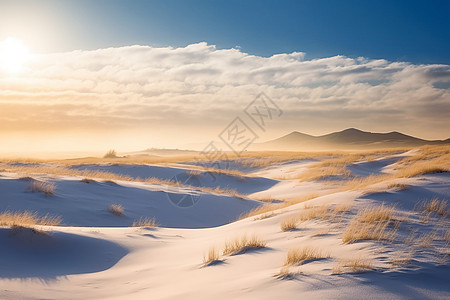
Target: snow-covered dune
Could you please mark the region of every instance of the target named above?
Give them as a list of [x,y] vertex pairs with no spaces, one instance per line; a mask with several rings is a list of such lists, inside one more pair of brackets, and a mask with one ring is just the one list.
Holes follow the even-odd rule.
[[[415,176],[410,178],[393,178],[367,186],[363,189],[342,190],[340,180],[332,184],[326,181],[299,182],[295,177],[305,171],[313,161],[298,161],[290,163],[282,163],[253,170],[244,179],[226,174],[218,174],[215,184],[248,192],[252,198],[272,198],[289,201],[314,192],[316,198],[236,221],[240,215],[260,206],[262,202],[204,191],[187,186],[170,186],[130,181],[82,181],[80,177],[39,174],[30,174],[34,179],[54,183],[56,187],[53,195],[27,192],[29,179],[20,179],[24,175],[2,172],[0,178],[0,211],[36,211],[40,215],[48,214],[61,215],[63,226],[35,226],[45,234],[25,228],[0,228],[0,299],[275,299],[450,299],[449,226],[448,202],[450,195],[450,176],[448,172]],[[178,174],[188,175],[189,169],[174,166],[88,165],[82,167],[135,177],[169,179]],[[363,178],[393,169],[398,160],[395,156],[386,156],[374,161],[349,164],[352,175]],[[265,243],[258,249],[248,248],[230,255],[223,250],[244,237],[257,237]],[[380,229],[374,225],[385,224],[379,236],[349,240],[343,239],[352,224],[357,224],[353,231],[368,225],[372,232]],[[316,252],[317,257],[291,264],[286,263],[289,251],[306,247]],[[155,217],[160,226],[155,228],[129,227],[141,217]],[[363,211],[388,208],[371,220],[357,219]],[[107,211],[110,204],[121,204],[124,210],[121,217]],[[178,197],[193,199],[193,205],[177,206]],[[212,248],[217,254],[212,263],[204,264]],[[283,224],[295,217],[295,228],[283,229]],[[435,199],[436,207],[424,206]],[[199,179],[210,175],[204,173],[197,174]]]
[[[96,164],[92,165],[80,165],[71,167],[77,170],[83,170],[109,172],[116,174],[129,176],[133,178],[156,178],[164,180],[181,180],[189,178],[189,184],[192,185],[210,188],[216,188],[217,186],[224,188],[233,189],[242,194],[246,194],[253,193],[264,190],[276,184],[279,181],[263,177],[251,176],[238,176],[220,173],[199,171],[198,169],[193,169],[186,165],[183,168],[170,166],[145,165],[127,164],[104,164],[100,165]],[[189,173],[194,170],[197,174],[193,176]]]
[[[92,181],[88,183],[64,177],[53,178],[46,180],[55,184],[56,188],[54,194],[48,196],[42,193],[35,193],[25,192],[29,181],[2,177],[0,181],[1,198],[0,205],[0,211],[19,211],[28,210],[35,211],[42,215],[48,214],[62,217],[62,224],[72,226],[130,226],[142,217],[154,218],[159,225],[165,227],[196,228],[220,226],[236,220],[239,216],[260,205],[259,201],[247,200],[225,195],[210,194],[186,188],[154,185],[136,182],[109,182]],[[111,204],[120,204],[124,209],[123,215],[118,217],[107,210]],[[194,205],[186,207],[177,206],[177,199],[183,197],[191,197]]]

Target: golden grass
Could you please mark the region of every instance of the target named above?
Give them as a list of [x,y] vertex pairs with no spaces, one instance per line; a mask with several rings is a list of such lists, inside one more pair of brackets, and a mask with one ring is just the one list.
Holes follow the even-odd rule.
[[208,167],[201,167],[201,169],[203,172],[216,174],[223,175],[233,176],[238,177],[242,179],[246,178],[246,174],[236,169],[223,169]]
[[359,177],[351,179],[344,183],[343,182],[343,186],[341,189],[341,191],[353,190],[357,190],[365,188],[371,185],[395,178],[396,177],[390,174],[383,174],[381,175],[372,175],[365,177]]
[[436,238],[436,233],[434,232],[430,232],[422,235],[416,239],[415,244],[416,245],[419,247],[424,248],[431,248],[433,247],[433,243]]
[[285,266],[286,267],[282,267],[278,273],[274,275],[277,278],[283,280],[287,279],[291,279],[295,277],[295,275],[300,274],[302,273],[298,272],[292,272],[289,267]]
[[85,183],[90,184],[95,182],[95,180],[87,178],[84,178],[79,181]]
[[124,211],[123,206],[119,204],[112,204],[108,207],[108,211],[109,211],[115,215],[118,216],[122,216]]
[[[346,168],[348,164],[360,160],[369,160],[375,158],[367,152],[363,154],[349,154],[321,161],[311,165],[309,170],[301,174],[298,178],[303,181],[311,181],[333,176],[341,176],[347,179],[340,190],[342,191],[362,189],[375,184],[390,180],[401,178],[408,178],[420,175],[445,172],[450,172],[450,146],[429,146],[420,148],[418,154],[402,159],[396,164],[396,168],[393,173],[387,174],[372,175],[365,177],[350,177],[350,173]],[[407,189],[406,185],[395,183],[390,183],[387,188],[395,188],[399,190]],[[378,189],[370,190],[365,191],[366,193],[387,191],[384,189]]]
[[389,263],[390,263],[395,267],[400,267],[410,265],[414,255],[414,251],[410,251],[409,253],[405,253],[397,254],[389,259]]
[[425,212],[431,213],[435,213],[439,215],[445,216],[449,215],[449,210],[447,207],[447,200],[444,199],[434,198],[429,201],[425,201],[422,205],[422,210]]
[[32,179],[26,189],[27,192],[37,193],[38,192],[43,193],[47,196],[54,195],[54,192],[56,187],[54,183],[44,182]]
[[443,239],[448,243],[450,243],[450,230],[446,230],[443,235]]
[[265,241],[254,235],[250,238],[249,238],[245,235],[233,239],[225,242],[224,248],[222,253],[224,254],[222,255],[234,255],[244,253],[247,251],[254,249],[258,249],[263,248],[266,246],[266,241]]
[[335,176],[349,177],[352,173],[350,171],[346,169],[346,166],[333,166],[319,167],[311,166],[307,171],[303,172],[296,177],[296,179],[300,179],[300,181],[313,181]]
[[274,212],[270,212],[266,213],[258,215],[253,219],[254,221],[266,219],[276,215]]
[[4,226],[11,227],[16,226],[27,227],[35,225],[39,225],[56,226],[60,224],[62,220],[62,218],[58,216],[54,216],[46,215],[42,217],[38,216],[37,212],[23,211],[25,212],[12,212],[7,211],[0,213],[0,226]]
[[356,162],[357,161],[370,161],[376,159],[381,154],[389,154],[394,152],[398,152],[398,150],[394,150],[390,151],[386,150],[382,150],[378,151],[369,151],[361,153],[356,152],[350,153],[341,153],[336,157],[328,158],[310,165],[308,170],[296,177],[302,181],[312,181],[334,176],[350,177],[351,173],[347,168],[348,165]]
[[188,176],[191,177],[199,177],[201,175],[201,171],[199,170],[192,170],[188,171]]
[[388,189],[394,189],[398,191],[407,190],[408,190],[408,185],[400,183],[389,183],[387,186]]
[[140,220],[135,221],[132,223],[132,227],[157,227],[158,225],[155,218],[143,217],[142,217],[138,219]]
[[282,231],[284,232],[296,229],[297,228],[298,218],[296,217],[289,217],[282,220],[280,226]]
[[117,154],[115,150],[110,150],[102,157],[105,158],[118,158]]
[[76,176],[86,178],[93,178],[112,181],[116,180],[132,182],[141,182],[158,185],[164,185],[188,188],[206,193],[212,193],[230,196],[240,198],[246,198],[246,195],[241,194],[234,189],[217,187],[213,188],[184,185],[179,182],[176,182],[172,180],[165,180],[154,177],[144,178],[134,178],[130,176],[109,172],[90,170],[82,170],[72,169],[61,166],[55,166],[51,167],[45,166],[9,166],[7,170],[9,172],[24,174],[47,174],[67,176]]
[[306,261],[309,260],[315,260],[325,258],[329,258],[330,254],[329,253],[325,253],[318,248],[314,247],[306,246],[300,249],[292,249],[288,251],[284,264],[284,266],[297,265],[301,264]]
[[398,162],[397,171],[397,177],[412,177],[417,175],[433,173],[448,172],[450,171],[450,145],[446,145],[444,146],[425,146],[418,149],[418,153],[412,156],[405,158]]
[[443,157],[445,157],[450,154],[450,145],[430,145],[426,146],[423,146],[418,148],[418,153],[412,156],[409,156],[403,159],[400,163],[410,163],[412,162],[421,161],[439,159]]
[[334,274],[338,274],[343,273],[347,270],[349,270],[354,273],[357,273],[366,271],[371,270],[373,269],[373,265],[371,261],[367,259],[365,259],[360,256],[352,259],[339,260],[337,264],[333,267],[332,272]]
[[450,171],[450,168],[447,166],[443,166],[439,164],[432,165],[424,162],[422,163],[416,163],[413,165],[408,166],[400,169],[395,173],[396,176],[402,178],[408,178],[413,177],[419,175],[431,174],[436,173],[441,173]]
[[318,197],[319,195],[316,193],[312,193],[310,194],[304,195],[291,200],[280,203],[269,203],[259,206],[247,213],[242,215],[238,218],[238,220],[245,219],[245,218],[257,216],[263,214],[267,214],[279,209],[280,209],[293,205],[307,201]]
[[395,228],[390,231],[388,229],[389,221],[384,221],[372,223],[366,222],[368,223],[361,222],[356,218],[349,223],[343,234],[342,239],[343,243],[352,243],[356,241],[363,240],[377,240],[375,241],[393,239],[395,236],[397,230]]
[[382,202],[381,206],[377,206],[367,207],[359,211],[356,217],[357,218],[359,222],[366,222],[370,223],[384,221],[390,221],[392,220],[394,216],[395,208],[392,206],[387,206],[383,203]]
[[329,210],[330,205],[326,205],[325,204],[311,208],[307,208],[301,211],[299,218],[300,221],[305,221],[318,218],[323,219],[324,219],[328,216]]
[[329,214],[328,218],[332,220],[333,220],[338,216],[339,216],[343,217],[345,213],[351,210],[352,206],[352,204],[350,203],[343,203],[335,205],[334,210],[333,208],[330,212],[329,210]]
[[219,260],[219,251],[215,248],[217,247],[210,247],[208,251],[208,253],[203,256],[203,265],[206,266],[210,264]]
[[[352,155],[384,155],[403,152],[410,150],[410,148],[396,149],[359,150],[347,152],[343,151],[318,151],[304,152],[282,151],[247,151],[238,155],[233,152],[225,152],[229,160],[246,167],[263,167],[275,164],[296,160],[327,157],[337,157]],[[144,155],[120,157],[110,157],[106,158],[96,157],[89,157],[70,159],[46,159],[24,158],[1,159],[1,162],[8,163],[57,163],[67,166],[71,166],[83,164],[97,164],[101,163],[124,164],[156,164],[179,163],[189,162],[193,163],[204,162],[210,162],[207,158],[199,152],[192,152],[194,153],[162,156],[152,155]]]

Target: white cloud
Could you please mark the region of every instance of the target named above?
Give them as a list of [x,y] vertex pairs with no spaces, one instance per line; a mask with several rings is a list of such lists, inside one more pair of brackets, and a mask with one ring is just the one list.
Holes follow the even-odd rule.
[[94,129],[129,128],[153,129],[156,123],[162,132],[173,123],[195,130],[207,127],[218,131],[243,109],[260,92],[264,92],[274,99],[286,113],[275,127],[279,133],[294,129],[315,133],[348,127],[372,128],[376,130],[399,130],[427,137],[433,137],[448,134],[442,130],[450,127],[450,121],[445,112],[449,112],[450,100],[450,90],[432,87],[436,82],[450,82],[450,65],[417,65],[405,62],[395,62],[338,56],[320,59],[306,60],[304,53],[277,54],[270,57],[263,57],[247,54],[238,49],[219,49],[204,42],[181,48],[156,48],[145,46],[134,46],[36,56],[28,66],[28,71],[17,77],[0,74],[0,131],[12,132],[26,129],[48,131],[80,127],[80,121]]

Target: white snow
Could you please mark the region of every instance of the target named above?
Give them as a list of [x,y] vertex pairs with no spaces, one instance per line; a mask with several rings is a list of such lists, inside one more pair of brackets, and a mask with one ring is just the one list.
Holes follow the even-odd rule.
[[[262,204],[257,201],[201,192],[194,189],[155,185],[138,182],[105,182],[98,180],[90,184],[81,182],[80,178],[67,176],[33,175],[35,179],[53,182],[56,186],[55,195],[25,192],[28,181],[19,180],[20,174],[0,173],[0,211],[36,211],[41,215],[48,213],[62,216],[62,226],[42,226],[49,235],[40,235],[25,229],[13,232],[10,228],[0,228],[0,299],[307,299],[450,299],[450,264],[439,261],[443,253],[449,253],[449,243],[436,237],[432,248],[422,248],[409,245],[416,250],[410,266],[390,268],[389,259],[409,249],[402,244],[371,241],[343,244],[341,238],[345,223],[314,220],[302,222],[295,231],[282,232],[279,225],[283,219],[300,213],[306,205],[338,204],[349,203],[354,206],[345,218],[351,218],[359,208],[372,204],[395,204],[400,213],[409,214],[409,221],[399,226],[399,240],[404,240],[413,232],[419,237],[434,230],[437,223],[449,228],[448,217],[431,216],[428,222],[420,222],[418,213],[414,213],[414,207],[423,200],[435,197],[448,200],[450,193],[450,175],[446,173],[422,176],[400,180],[409,186],[407,190],[389,190],[383,193],[363,194],[359,191],[336,192],[324,182],[300,182],[289,179],[281,180],[279,174],[300,172],[309,162],[303,161],[255,170],[244,180],[228,175],[219,175],[213,182],[201,173],[202,185],[229,187],[250,195],[287,200],[310,193],[319,193],[318,198],[281,209],[269,218],[257,220],[253,217],[235,221],[242,214]],[[212,245],[222,249],[225,241],[245,234],[249,236],[255,234],[267,242],[267,247],[238,255],[221,256],[222,263],[202,267],[203,256]],[[306,263],[291,270],[300,272],[289,281],[275,277],[282,267],[288,249],[312,245],[330,252],[331,257]],[[168,179],[189,169],[176,166],[89,165],[82,167],[144,178],[153,177]],[[332,269],[339,259],[350,259],[361,255],[374,261],[375,270],[363,273],[348,273],[332,275]],[[361,176],[380,173],[398,160],[394,157],[386,157],[373,162],[361,162],[350,167],[351,171]],[[199,200],[192,206],[182,208],[171,203],[168,194],[193,195]],[[160,226],[156,228],[128,227],[141,216],[155,217]],[[107,211],[108,206],[114,203],[124,206],[124,216],[116,216]]]

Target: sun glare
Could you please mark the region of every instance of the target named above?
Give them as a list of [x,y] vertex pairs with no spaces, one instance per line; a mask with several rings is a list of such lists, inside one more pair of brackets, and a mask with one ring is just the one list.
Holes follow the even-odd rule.
[[28,47],[21,41],[17,39],[13,38],[8,38],[0,43],[0,69],[4,70],[11,74],[17,74],[21,72],[24,68],[25,63],[30,59],[30,53]]

